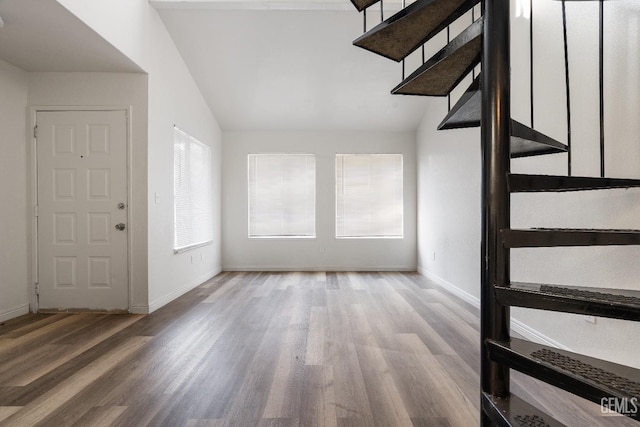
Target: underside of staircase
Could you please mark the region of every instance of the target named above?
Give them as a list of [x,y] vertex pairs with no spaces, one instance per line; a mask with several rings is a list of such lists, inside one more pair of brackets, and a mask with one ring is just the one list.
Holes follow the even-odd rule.
[[[640,411],[630,411],[627,402],[640,402],[640,370],[606,361],[511,337],[509,307],[514,306],[640,322],[640,291],[620,290],[606,284],[599,288],[559,284],[517,283],[509,279],[509,254],[511,249],[554,247],[626,245],[640,245],[640,230],[557,229],[542,228],[516,229],[510,228],[510,194],[518,193],[596,191],[640,187],[640,180],[596,177],[560,176],[510,173],[510,158],[546,155],[569,152],[568,146],[528,126],[512,119],[509,111],[510,79],[509,1],[485,0],[481,3],[482,16],[475,16],[477,0],[417,0],[355,39],[354,45],[395,61],[402,61],[459,18],[471,15],[471,24],[410,74],[391,90],[393,94],[437,97],[450,96],[451,91],[473,74],[471,84],[451,108],[437,128],[441,130],[481,127],[483,168],[482,195],[483,216],[482,225],[481,342],[481,420],[483,426],[564,426],[543,411],[512,394],[509,388],[509,370],[513,369],[600,404],[603,399],[613,399],[623,415],[640,421]],[[351,0],[357,10],[365,12],[378,0]],[[476,74],[479,65],[482,71]]]

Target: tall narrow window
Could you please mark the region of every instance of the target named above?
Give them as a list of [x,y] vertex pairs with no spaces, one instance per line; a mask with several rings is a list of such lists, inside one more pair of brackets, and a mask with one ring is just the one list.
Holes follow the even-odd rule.
[[272,237],[289,238],[310,238],[315,237],[315,156],[311,154],[249,154],[248,159],[249,237],[256,238]]
[[180,252],[210,243],[213,238],[213,206],[212,165],[211,152],[209,146],[199,141],[180,129],[174,127],[174,252]]
[[403,158],[401,154],[337,154],[336,159],[336,238],[403,238]]

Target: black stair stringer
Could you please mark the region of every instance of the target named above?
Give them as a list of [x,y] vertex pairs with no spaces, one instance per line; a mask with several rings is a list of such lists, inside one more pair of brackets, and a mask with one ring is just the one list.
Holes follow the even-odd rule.
[[511,157],[516,158],[558,153],[566,152],[568,150],[567,146],[552,138],[521,123],[512,119],[511,122]]
[[501,240],[506,248],[562,247],[581,246],[609,246],[640,245],[640,230],[621,230],[585,229],[563,229],[541,228],[535,228],[531,229],[508,229],[500,230]]
[[558,192],[581,191],[611,189],[622,189],[640,187],[640,180],[636,179],[618,178],[585,177],[577,176],[564,176],[542,175],[516,174],[509,174],[508,180],[510,193],[543,192]]
[[[510,143],[511,157],[514,158],[526,157],[567,152],[567,146],[554,139],[526,126],[515,120],[511,120],[511,139]],[[471,85],[465,92],[437,128],[441,130],[479,127],[481,120],[481,91],[480,87],[481,77],[480,73]]]
[[481,109],[481,98],[480,83],[481,75],[480,73],[456,103],[438,126],[438,130],[443,130],[467,128],[476,127],[480,127]]

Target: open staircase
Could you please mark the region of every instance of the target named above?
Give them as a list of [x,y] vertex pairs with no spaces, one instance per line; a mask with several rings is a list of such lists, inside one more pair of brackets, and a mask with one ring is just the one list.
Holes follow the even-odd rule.
[[[599,404],[605,399],[616,402],[614,409],[640,422],[640,410],[634,411],[635,405],[640,406],[640,370],[511,337],[509,307],[514,306],[635,321],[640,321],[640,291],[530,283],[512,283],[509,278],[509,251],[513,248],[575,246],[640,245],[640,230],[510,229],[510,193],[589,191],[640,187],[640,180],[586,177],[512,174],[508,163],[511,158],[567,152],[569,148],[564,144],[510,118],[509,11],[509,2],[502,0],[483,0],[482,15],[460,34],[391,90],[393,94],[432,96],[446,96],[481,64],[482,70],[439,125],[438,129],[455,129],[481,126],[483,169],[483,221],[481,315],[482,360],[481,365],[481,421],[483,426],[560,426],[564,424],[512,394],[509,389],[509,370],[514,369]],[[478,4],[478,0],[417,0],[371,29],[363,34],[354,41],[354,45],[395,61],[401,61]],[[359,11],[364,12],[379,0],[351,0]]]

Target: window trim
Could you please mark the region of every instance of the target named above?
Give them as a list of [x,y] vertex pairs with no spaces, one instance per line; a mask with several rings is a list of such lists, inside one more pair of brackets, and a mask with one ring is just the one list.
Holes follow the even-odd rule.
[[[405,193],[405,180],[404,153],[392,152],[394,153],[366,153],[362,152],[356,153],[336,153],[334,160],[334,202],[335,206],[334,219],[334,238],[337,240],[370,240],[374,239],[379,240],[400,240],[405,238]],[[401,164],[401,186],[402,202],[401,235],[374,235],[352,236],[342,236],[338,235],[338,194],[337,187],[338,183],[337,178],[337,160],[339,156],[391,156],[389,155],[400,156]]]
[[[247,238],[250,240],[281,240],[285,241],[296,240],[312,240],[317,239],[317,154],[308,152],[253,152],[247,154],[247,181],[246,185],[247,193]],[[314,205],[313,214],[313,235],[251,235],[251,197],[250,182],[251,168],[250,163],[251,156],[308,156],[314,158],[314,170],[313,201]]]
[[[180,133],[193,141],[206,147],[209,157],[209,172],[212,172],[213,164],[211,157],[212,151],[209,145],[201,141],[179,127],[174,125],[173,128],[173,144],[174,154],[173,159],[174,165],[173,188],[173,194],[174,198],[173,203],[173,253],[178,254],[213,244],[213,227],[210,234],[212,234],[210,239],[185,245],[180,247],[176,246],[177,242],[177,232],[176,223],[177,219],[176,204],[175,160],[176,162],[175,152],[176,132]],[[211,186],[210,190],[213,191],[213,181],[212,177],[209,177]],[[213,199],[211,199],[211,214],[213,214]]]

